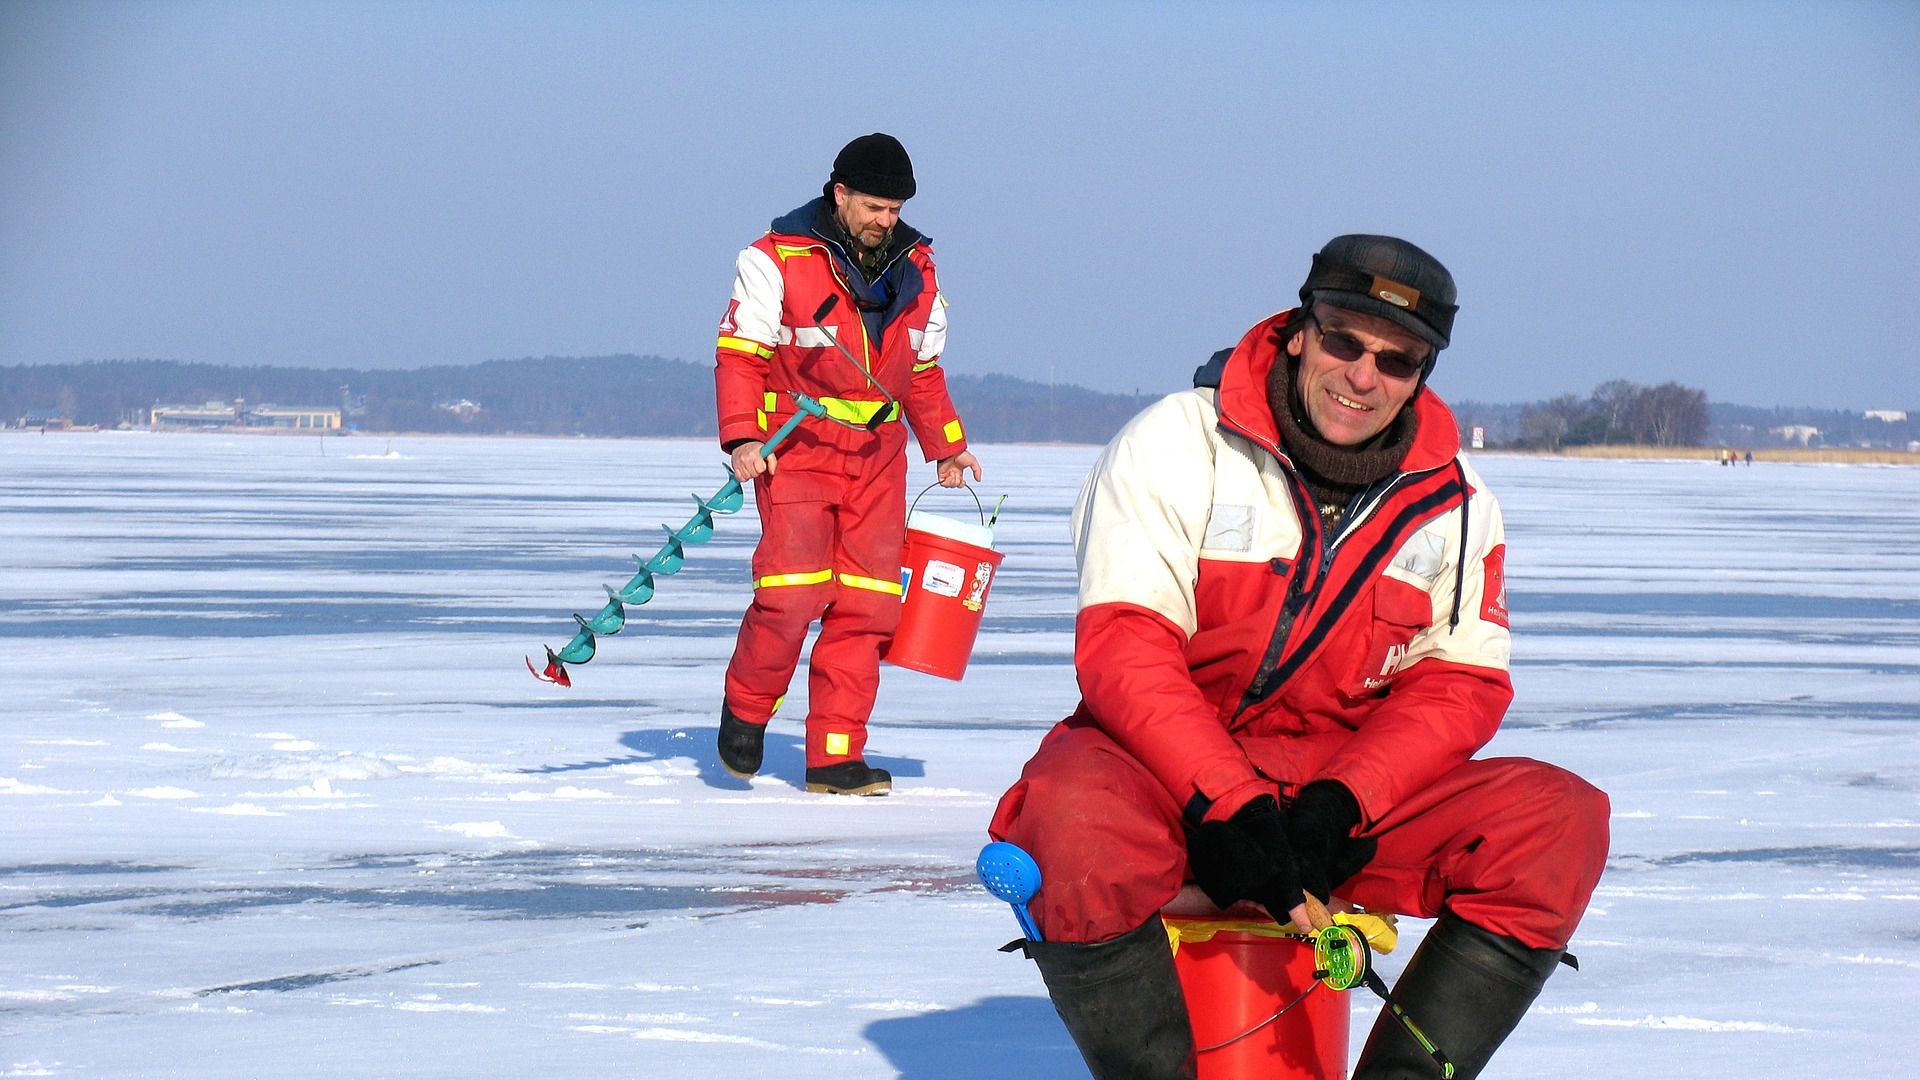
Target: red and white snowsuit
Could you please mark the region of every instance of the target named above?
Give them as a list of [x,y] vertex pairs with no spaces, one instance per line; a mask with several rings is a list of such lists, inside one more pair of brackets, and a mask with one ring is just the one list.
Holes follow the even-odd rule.
[[1565,946],[1602,871],[1608,840],[1608,799],[1571,772],[1524,758],[1472,759],[1496,730],[1512,697],[1503,568],[1504,532],[1498,505],[1460,454],[1456,420],[1430,389],[1416,396],[1418,431],[1398,473],[1358,496],[1333,535],[1324,535],[1310,494],[1281,447],[1265,389],[1292,311],[1254,326],[1227,358],[1216,389],[1204,386],[1166,398],[1135,417],[1107,448],[1084,485],[1072,518],[1081,577],[1074,657],[1083,703],[1050,732],[998,807],[989,832],[1034,854],[1044,881],[1031,909],[1047,941],[1104,942],[1138,926],[1167,905],[1187,879],[1185,828],[1228,816],[1262,793],[1287,801],[1311,780],[1336,779],[1352,790],[1364,817],[1355,834],[1377,838],[1376,858],[1336,893],[1371,910],[1435,917],[1444,906],[1472,923],[1539,948]]
[[[878,659],[898,624],[901,600],[900,561],[904,539],[907,434],[898,416],[867,431],[864,426],[885,404],[885,397],[832,343],[836,337],[901,405],[927,460],[938,461],[962,452],[967,444],[939,364],[946,337],[946,310],[926,238],[900,223],[887,275],[890,305],[863,315],[848,276],[855,273],[842,249],[815,230],[820,199],[775,221],[770,232],[740,253],[731,302],[720,325],[715,376],[721,446],[764,440],[796,410],[788,390],[810,395],[857,429],[817,418],[806,419],[774,452],[777,468],[753,482],[763,533],[752,561],[755,591],[725,677],[725,700],[738,719],[766,723],[789,687],[810,623],[823,623],[811,659],[805,764],[816,768],[863,757],[866,724],[879,687]],[[813,317],[828,296],[840,298],[819,328]]]

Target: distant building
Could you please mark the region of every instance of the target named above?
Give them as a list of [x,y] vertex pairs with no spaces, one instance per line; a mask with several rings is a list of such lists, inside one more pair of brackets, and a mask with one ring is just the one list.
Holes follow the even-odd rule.
[[40,428],[46,430],[68,430],[73,426],[71,417],[64,415],[58,410],[48,409],[44,410],[28,410],[19,420],[19,426],[23,428]]
[[222,401],[211,401],[198,405],[155,405],[149,412],[149,426],[158,429],[178,429],[259,428],[329,430],[341,428],[341,411],[336,408],[264,405],[249,407],[242,398],[230,403]]
[[1771,433],[1778,435],[1785,441],[1798,443],[1802,446],[1809,446],[1812,440],[1820,437],[1820,429],[1810,425],[1788,425],[1769,429]]
[[484,411],[484,407],[467,399],[462,398],[457,401],[439,403],[436,407],[444,411],[452,413],[463,421],[470,421],[481,412]]
[[1863,414],[1867,419],[1878,420],[1889,423],[1896,423],[1905,422],[1908,418],[1908,412],[1901,410],[1868,410]]
[[341,425],[341,411],[337,409],[310,407],[264,405],[258,408],[248,409],[242,414],[244,418],[243,426],[250,427],[319,429],[338,429]]

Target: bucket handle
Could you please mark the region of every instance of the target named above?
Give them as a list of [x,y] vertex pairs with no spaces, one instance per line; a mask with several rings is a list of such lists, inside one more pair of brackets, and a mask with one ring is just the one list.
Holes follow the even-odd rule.
[[[976,510],[982,526],[987,528],[988,524],[984,508],[978,495],[969,484],[961,484],[973,498],[976,504]],[[909,508],[909,515],[911,515],[917,507],[918,502],[935,487],[941,486],[937,480],[915,496]]]

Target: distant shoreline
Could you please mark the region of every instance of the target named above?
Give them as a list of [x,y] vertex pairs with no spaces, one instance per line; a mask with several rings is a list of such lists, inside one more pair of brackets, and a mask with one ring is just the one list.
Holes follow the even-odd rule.
[[[101,429],[83,428],[68,429],[4,428],[0,434],[15,435],[113,434],[167,436],[215,436],[388,439],[445,439],[450,438],[519,439],[711,442],[714,436],[664,435],[559,435],[532,433],[394,432],[268,428],[239,428],[196,430],[162,430],[138,428]],[[1553,450],[1495,447],[1472,450],[1472,454],[1622,460],[1693,460],[1718,461],[1726,446],[1670,447],[1635,445],[1590,445]],[[1920,453],[1872,448],[1773,448],[1752,449],[1754,462],[1773,463],[1920,466]],[[1098,446],[1102,444],[1053,441],[1013,440],[982,445],[1031,446]],[[1746,447],[1733,451],[1743,465]]]
[[[38,435],[97,434],[143,436],[179,436],[202,437],[232,436],[285,438],[428,439],[470,438],[475,439],[540,439],[562,441],[663,441],[710,443],[719,453],[716,435],[635,435],[430,431],[370,431],[338,429],[238,428],[197,429],[106,428],[84,426],[64,429],[0,428],[0,435]],[[985,446],[1100,447],[1104,443],[1024,440],[972,440]]]
[[[1742,464],[1747,449],[1716,446],[1686,447],[1668,447],[1633,445],[1593,445],[1563,448],[1553,451],[1539,449],[1491,448],[1472,451],[1477,454],[1628,460],[1695,460],[1718,461],[1725,450],[1732,448]],[[1752,448],[1753,461],[1758,462],[1814,464],[1874,464],[1920,466],[1920,453],[1874,448],[1773,448]]]

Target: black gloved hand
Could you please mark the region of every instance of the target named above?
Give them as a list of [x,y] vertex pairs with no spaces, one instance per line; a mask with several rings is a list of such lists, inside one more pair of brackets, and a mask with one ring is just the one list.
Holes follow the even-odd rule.
[[1276,921],[1285,922],[1291,909],[1302,902],[1300,873],[1287,834],[1287,822],[1274,797],[1262,794],[1249,802],[1227,820],[1202,822],[1188,837],[1189,862],[1196,882],[1216,906],[1224,909],[1241,900],[1253,900],[1265,906]]
[[1286,837],[1295,857],[1301,886],[1324,902],[1330,900],[1332,890],[1342,885],[1370,861],[1378,847],[1375,839],[1348,835],[1363,817],[1356,799],[1345,785],[1335,780],[1318,780],[1304,786],[1286,812]]

